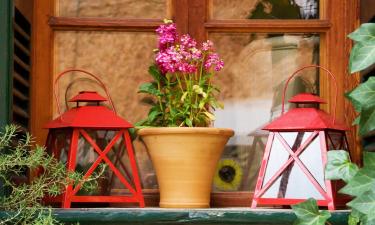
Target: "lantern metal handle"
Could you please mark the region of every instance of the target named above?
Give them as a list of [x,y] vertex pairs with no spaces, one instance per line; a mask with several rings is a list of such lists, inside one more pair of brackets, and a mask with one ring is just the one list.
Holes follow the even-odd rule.
[[54,95],[58,111],[59,115],[61,116],[62,114],[60,109],[59,96],[58,91],[57,93],[58,87],[58,82],[61,77],[68,73],[73,72],[80,72],[90,76],[95,79],[98,83],[103,89],[104,90],[114,112],[117,114],[116,110],[111,97],[104,83],[95,75],[85,70],[81,69],[68,69],[58,74],[54,82],[54,88],[53,86],[54,94]]
[[336,114],[336,108],[338,92],[336,77],[327,69],[321,66],[317,65],[309,65],[302,67],[294,72],[287,80],[283,90],[282,103],[282,110],[281,115],[283,115],[285,110],[285,97],[288,84],[291,80],[294,77],[301,71],[308,68],[318,68],[323,70],[328,74],[329,74],[334,82],[335,93],[333,107],[333,123],[335,122]]

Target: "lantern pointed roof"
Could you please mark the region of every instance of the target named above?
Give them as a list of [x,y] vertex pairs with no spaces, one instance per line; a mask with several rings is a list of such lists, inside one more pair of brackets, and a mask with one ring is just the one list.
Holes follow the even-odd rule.
[[132,124],[120,117],[113,111],[104,106],[79,106],[81,107],[76,107],[69,110],[55,119],[46,124],[45,127],[49,129],[54,128],[82,128],[105,129],[111,129],[132,128],[133,126]]
[[314,95],[310,93],[301,93],[296,95],[289,100],[290,103],[310,103],[325,104],[326,102],[318,96]]
[[325,112],[319,109],[313,108],[293,108],[270,123],[263,128],[263,130],[274,131],[285,131],[308,130],[324,130],[328,129],[335,130],[348,130],[348,127],[344,124],[337,122],[332,116]]
[[[81,128],[104,129],[111,129],[132,128],[133,125],[120,117],[113,111],[104,106],[96,105],[91,104],[95,102],[102,102],[108,100],[94,91],[82,91],[77,95],[70,100],[70,102],[77,102],[77,107],[72,108],[67,111],[55,119],[46,124],[45,128],[51,129],[56,128]],[[87,102],[88,105],[79,106],[78,102]]]
[[94,91],[82,91],[77,95],[73,97],[73,98],[68,101],[70,102],[100,102],[107,101],[107,99],[96,92]]

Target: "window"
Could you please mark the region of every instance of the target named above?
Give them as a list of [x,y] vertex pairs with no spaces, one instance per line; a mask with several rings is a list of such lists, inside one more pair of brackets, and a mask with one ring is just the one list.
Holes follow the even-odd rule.
[[[215,112],[218,118],[214,125],[235,128],[236,134],[227,147],[222,159],[231,159],[235,168],[225,167],[222,160],[223,170],[220,174],[219,181],[230,182],[236,169],[241,168],[242,176],[239,183],[229,186],[221,186],[221,182],[215,183],[214,204],[250,205],[250,198],[263,150],[265,133],[260,128],[278,114],[280,109],[280,91],[287,76],[300,66],[308,64],[319,64],[331,69],[339,81],[340,94],[349,89],[357,83],[356,78],[346,78],[347,58],[350,42],[345,38],[355,25],[355,15],[356,2],[344,3],[340,0],[207,0],[97,1],[38,0],[35,7],[39,10],[36,20],[38,38],[35,43],[35,55],[38,59],[33,68],[33,74],[38,74],[38,79],[33,79],[33,104],[31,122],[32,130],[42,144],[47,133],[40,128],[57,112],[53,107],[52,92],[53,75],[68,67],[79,67],[89,70],[101,77],[109,88],[120,115],[134,123],[147,114],[147,107],[141,104],[142,97],[136,94],[137,86],[149,78],[146,74],[148,65],[152,60],[152,50],[156,45],[154,30],[165,17],[172,18],[177,24],[179,32],[188,33],[200,41],[207,39],[213,40],[226,63],[225,69],[218,76],[217,82],[222,87],[221,98],[226,105],[226,109]],[[288,96],[292,96],[301,91],[311,91],[319,94],[329,102],[326,110],[331,111],[333,96],[330,87],[332,82],[316,70],[306,72],[292,83]],[[152,167],[142,143],[138,142],[135,145],[144,188],[154,190],[156,185]],[[95,86],[83,78],[80,85],[74,84],[70,85],[71,79],[65,79],[59,91],[68,97],[74,95],[79,88]],[[350,124],[355,113],[341,95],[338,104],[338,117]],[[355,142],[355,129],[349,137],[354,157],[359,157],[358,149],[353,149]],[[51,15],[47,25],[45,15]],[[233,196],[237,196],[242,202],[238,203]]]

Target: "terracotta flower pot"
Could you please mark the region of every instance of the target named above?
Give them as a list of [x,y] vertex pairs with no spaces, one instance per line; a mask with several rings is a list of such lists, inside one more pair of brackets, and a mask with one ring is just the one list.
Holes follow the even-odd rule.
[[212,182],[217,163],[229,138],[235,133],[231,129],[209,128],[192,128],[184,127],[174,128],[164,127],[162,128],[146,128],[139,130],[138,134],[140,135],[146,145],[155,169],[160,191],[160,207],[167,208],[204,208],[209,207]]

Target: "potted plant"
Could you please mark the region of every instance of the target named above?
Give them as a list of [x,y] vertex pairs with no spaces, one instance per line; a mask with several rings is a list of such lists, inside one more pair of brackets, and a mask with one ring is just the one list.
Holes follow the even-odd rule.
[[204,208],[209,206],[211,186],[217,163],[228,140],[235,133],[230,129],[209,127],[216,118],[211,111],[224,106],[215,98],[219,90],[212,82],[216,72],[220,71],[223,67],[223,62],[215,51],[211,41],[207,41],[198,46],[197,42],[188,35],[177,36],[176,25],[171,21],[166,21],[156,31],[158,35],[159,45],[155,52],[155,63],[149,68],[149,72],[153,79],[152,82],[142,84],[139,89],[139,93],[146,93],[152,95],[151,108],[147,118],[137,123],[140,128],[138,134],[146,145],[155,169],[160,191],[160,207],[187,208]]

